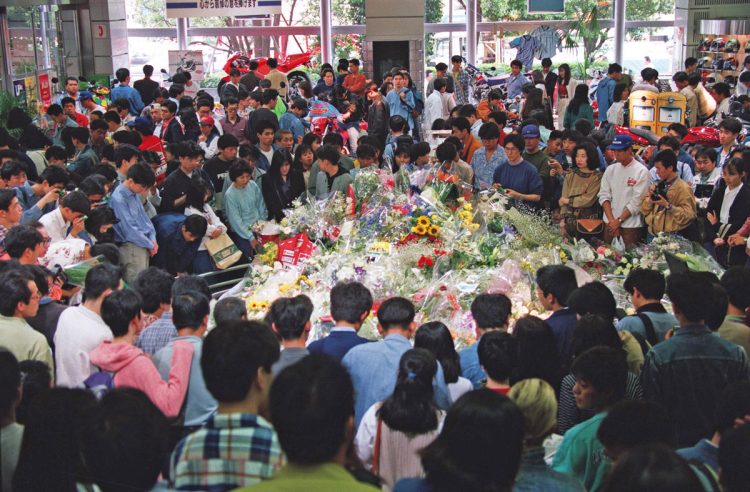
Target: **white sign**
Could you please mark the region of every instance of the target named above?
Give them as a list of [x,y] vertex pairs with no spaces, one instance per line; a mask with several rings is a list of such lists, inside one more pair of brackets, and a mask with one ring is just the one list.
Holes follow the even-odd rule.
[[276,14],[281,14],[281,0],[167,0],[166,3],[167,18],[190,17],[239,16]]
[[197,88],[200,84],[200,82],[204,77],[203,54],[201,50],[168,50],[168,57],[169,73],[172,75],[179,73],[186,72],[191,72],[191,79]]
[[107,28],[106,24],[94,24],[93,27],[94,34],[95,38],[97,38],[102,39],[107,37]]

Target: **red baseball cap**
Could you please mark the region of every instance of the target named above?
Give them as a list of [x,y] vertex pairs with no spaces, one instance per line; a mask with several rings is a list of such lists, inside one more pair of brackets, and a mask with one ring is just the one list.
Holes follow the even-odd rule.
[[209,116],[205,116],[200,119],[200,124],[202,125],[213,126],[215,123],[214,119],[211,117]]

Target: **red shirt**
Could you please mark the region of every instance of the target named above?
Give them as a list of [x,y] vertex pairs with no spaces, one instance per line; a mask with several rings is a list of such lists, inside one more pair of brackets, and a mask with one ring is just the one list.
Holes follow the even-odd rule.
[[486,388],[489,389],[489,390],[501,395],[506,396],[509,392],[511,388],[509,387],[503,387],[501,388]]
[[75,118],[74,120],[79,127],[81,127],[88,128],[89,122],[88,118],[84,115],[80,113],[76,112],[75,114]]

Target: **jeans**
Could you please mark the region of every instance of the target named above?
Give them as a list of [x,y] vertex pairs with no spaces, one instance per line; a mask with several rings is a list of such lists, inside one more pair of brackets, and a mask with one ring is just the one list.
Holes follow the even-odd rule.
[[201,250],[197,252],[197,253],[192,266],[194,274],[198,275],[215,271],[216,269],[212,260],[207,250]]
[[230,233],[230,236],[240,250],[243,254],[248,260],[252,260],[255,255],[255,251],[251,244],[250,240],[241,237],[233,233]]

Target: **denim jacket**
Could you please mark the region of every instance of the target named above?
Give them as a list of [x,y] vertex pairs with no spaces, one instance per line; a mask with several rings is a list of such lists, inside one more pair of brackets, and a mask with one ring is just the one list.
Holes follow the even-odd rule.
[[645,399],[661,403],[667,410],[676,427],[679,447],[692,446],[702,438],[711,436],[713,430],[715,404],[722,390],[730,383],[749,379],[748,356],[740,346],[722,339],[703,325],[689,325],[678,328],[672,338],[653,347],[646,357],[641,376]]

